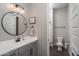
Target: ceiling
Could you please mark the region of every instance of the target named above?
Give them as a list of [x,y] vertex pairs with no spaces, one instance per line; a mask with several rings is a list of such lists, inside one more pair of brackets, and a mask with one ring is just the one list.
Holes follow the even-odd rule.
[[61,8],[69,6],[68,5],[68,3],[54,3],[53,6],[53,8]]

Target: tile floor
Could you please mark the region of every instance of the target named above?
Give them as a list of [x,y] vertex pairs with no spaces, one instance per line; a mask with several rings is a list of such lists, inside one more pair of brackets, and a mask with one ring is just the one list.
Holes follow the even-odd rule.
[[57,51],[57,46],[52,46],[54,47],[50,47],[50,56],[69,56],[68,49],[62,48],[62,51]]

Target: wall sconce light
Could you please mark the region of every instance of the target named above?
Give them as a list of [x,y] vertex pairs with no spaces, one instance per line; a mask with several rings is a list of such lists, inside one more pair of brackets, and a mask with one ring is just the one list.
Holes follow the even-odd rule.
[[15,3],[11,3],[9,6],[9,9],[10,7],[13,11],[23,14],[24,12],[24,8],[20,5]]

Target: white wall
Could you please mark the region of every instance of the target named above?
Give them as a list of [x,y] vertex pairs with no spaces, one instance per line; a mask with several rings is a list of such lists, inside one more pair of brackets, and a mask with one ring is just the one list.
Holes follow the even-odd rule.
[[40,3],[38,4],[29,4],[29,9],[30,7],[29,11],[30,9],[29,16],[30,17],[36,16],[36,26],[35,24],[36,31],[36,35],[38,38],[38,55],[44,55],[42,56],[47,55],[47,4],[42,3],[44,4]]
[[54,35],[53,33],[54,37],[54,41],[57,39],[55,38],[60,36],[61,38],[61,36],[64,37],[65,42],[69,41],[68,38],[68,15],[67,17],[68,13],[68,8],[66,7],[62,7],[64,8],[60,8],[54,9],[53,13],[54,11],[54,21],[53,19],[54,25]]
[[[1,41],[9,40],[9,39],[12,39],[15,38],[15,36],[12,36],[8,34],[3,29],[1,25],[1,19],[2,19],[2,17],[6,13],[13,10],[12,9],[8,8],[8,6],[9,4],[7,4],[6,3],[4,4],[4,3],[2,3],[0,4],[0,43]],[[26,19],[28,24],[28,16],[27,16],[28,15],[28,4],[21,4],[24,8],[25,12],[24,15]],[[27,31],[23,35],[28,35],[28,28],[27,28]],[[28,26],[27,26],[28,27]]]

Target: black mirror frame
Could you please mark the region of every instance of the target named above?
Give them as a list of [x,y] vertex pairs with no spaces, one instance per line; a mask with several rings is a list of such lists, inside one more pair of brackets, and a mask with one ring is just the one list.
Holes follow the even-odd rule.
[[[10,35],[14,36],[18,36],[24,33],[26,31],[27,27],[27,23],[26,18],[21,14],[17,12],[11,11],[6,13],[5,13],[2,18],[1,23],[3,30]],[[24,19],[26,22],[26,24],[23,25],[26,25],[26,27],[24,31],[24,32],[21,33],[21,34],[15,35],[10,33],[5,29],[3,24],[3,20],[6,14],[7,15],[9,13],[15,13],[19,14],[24,17]]]

